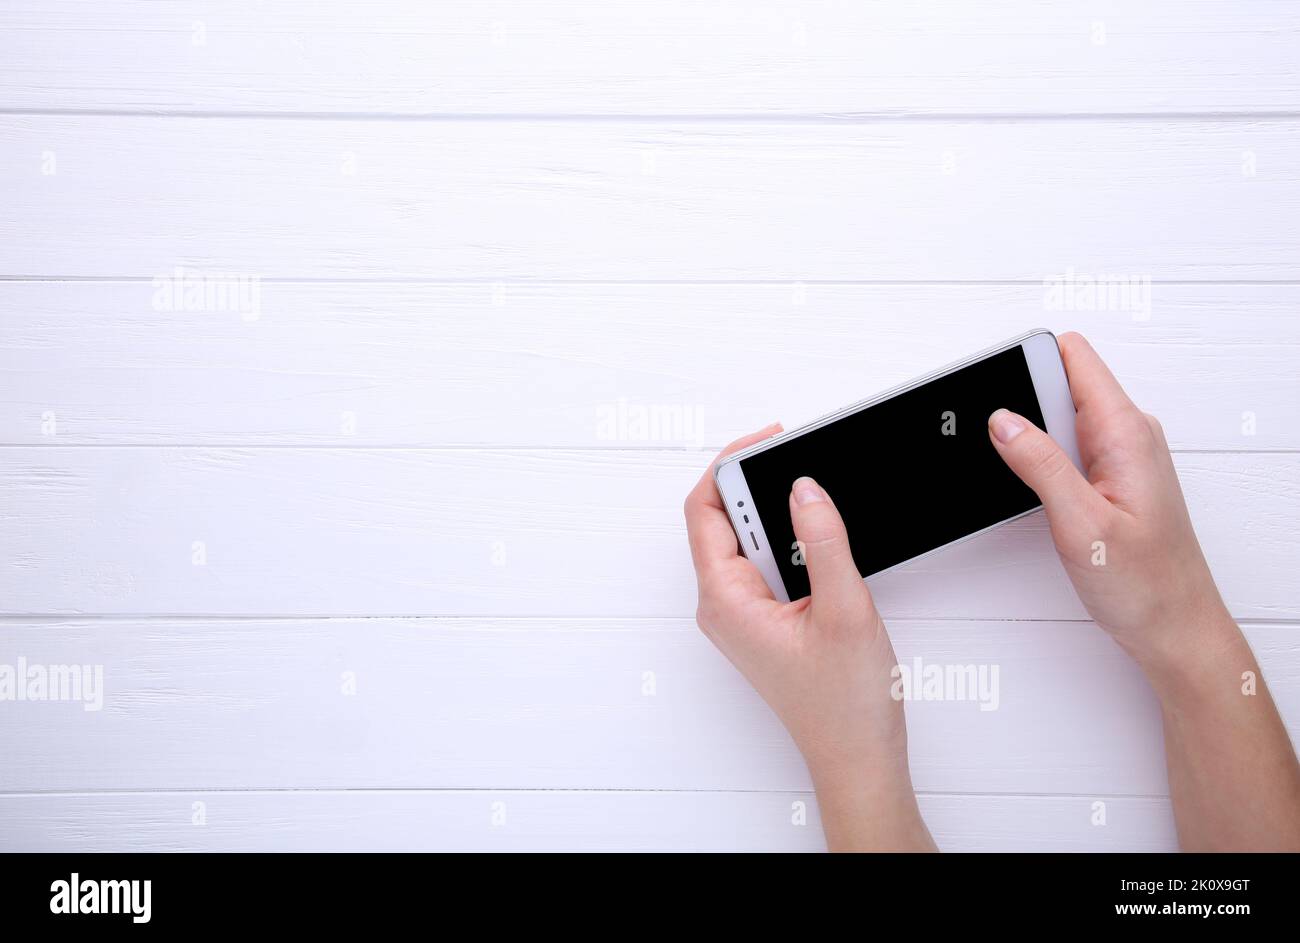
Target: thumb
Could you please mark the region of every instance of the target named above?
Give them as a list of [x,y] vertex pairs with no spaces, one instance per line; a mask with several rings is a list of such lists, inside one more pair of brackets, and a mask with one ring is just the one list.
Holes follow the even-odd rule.
[[829,612],[849,610],[870,602],[870,595],[854,562],[845,525],[828,494],[811,478],[801,477],[794,483],[790,499],[792,522],[808,571],[814,609],[825,609]]
[[1087,511],[1097,500],[1104,500],[1086,479],[1063,450],[1047,433],[1025,418],[1006,409],[999,409],[988,418],[990,437],[995,448],[1011,470],[1039,496],[1051,520],[1064,520],[1066,515],[1075,516]]

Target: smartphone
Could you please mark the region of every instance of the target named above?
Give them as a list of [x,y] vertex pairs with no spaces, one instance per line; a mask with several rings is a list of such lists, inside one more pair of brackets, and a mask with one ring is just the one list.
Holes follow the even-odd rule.
[[777,599],[788,602],[809,595],[809,581],[790,518],[789,497],[795,479],[810,475],[827,491],[845,521],[859,572],[867,578],[974,536],[1042,507],[1036,495],[1006,466],[989,439],[987,419],[997,408],[1010,408],[1045,430],[1081,469],[1075,431],[1075,409],[1055,335],[1040,329],[727,457],[715,466],[714,479],[745,555],[754,562]]

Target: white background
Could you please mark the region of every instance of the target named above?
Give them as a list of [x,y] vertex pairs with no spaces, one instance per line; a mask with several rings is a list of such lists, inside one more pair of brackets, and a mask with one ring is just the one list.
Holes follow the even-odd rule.
[[[1300,321],[1300,12],[1292,2],[716,2],[712,0],[492,2],[5,2],[0,8],[0,663],[103,664],[106,705],[0,702],[0,847],[8,849],[819,849],[823,844],[806,771],[776,719],[699,633],[680,502],[721,444],[777,418],[791,426],[1033,327],[1084,330],[1141,405],[1163,419],[1203,543],[1233,612],[1243,622],[1294,736],[1300,721]],[[943,849],[1174,849],[1157,707],[1138,672],[1081,612],[1038,515],[872,583],[902,659],[1000,665],[1000,710],[953,702],[908,705],[912,766],[924,814]],[[1043,281],[1067,273],[1151,280],[1151,310],[1050,310]],[[155,279],[180,267],[214,280],[258,279],[258,310],[161,304]],[[654,408],[693,422],[674,434],[601,419]]]

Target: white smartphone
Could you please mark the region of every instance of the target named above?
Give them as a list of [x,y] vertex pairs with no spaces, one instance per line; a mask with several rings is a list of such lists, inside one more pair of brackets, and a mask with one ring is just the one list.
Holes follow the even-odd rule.
[[999,407],[1013,410],[1043,428],[1081,469],[1075,430],[1075,409],[1055,335],[1040,329],[727,457],[716,466],[713,476],[745,555],[754,562],[778,600],[789,601],[809,595],[809,581],[790,518],[789,495],[797,477],[810,476],[826,489],[845,520],[859,572],[866,578],[984,532],[1042,507],[1036,495],[1007,467],[990,443],[986,418]]

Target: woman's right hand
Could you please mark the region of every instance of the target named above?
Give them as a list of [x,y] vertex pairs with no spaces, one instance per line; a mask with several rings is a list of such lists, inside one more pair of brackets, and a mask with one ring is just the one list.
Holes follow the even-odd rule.
[[1076,432],[1086,478],[1046,433],[1019,415],[1000,409],[989,417],[990,439],[1007,464],[1043,501],[1057,551],[1079,596],[1091,616],[1150,673],[1168,669],[1196,643],[1195,651],[1217,650],[1237,634],[1219,594],[1196,537],[1162,429],[1155,418],[1137,409],[1093,348],[1078,334],[1066,333],[1058,339],[1077,413]]
[[1093,349],[1076,333],[1058,339],[1076,408],[1076,432],[1086,478],[1047,434],[1021,417],[1000,409],[989,418],[990,438],[1008,465],[1043,501],[1057,551],[1087,611],[1141,666],[1160,700],[1171,799],[1181,848],[1202,851],[1300,850],[1300,764],[1247,640],[1223,604],[1196,538],[1162,430],[1154,418],[1137,409]]

